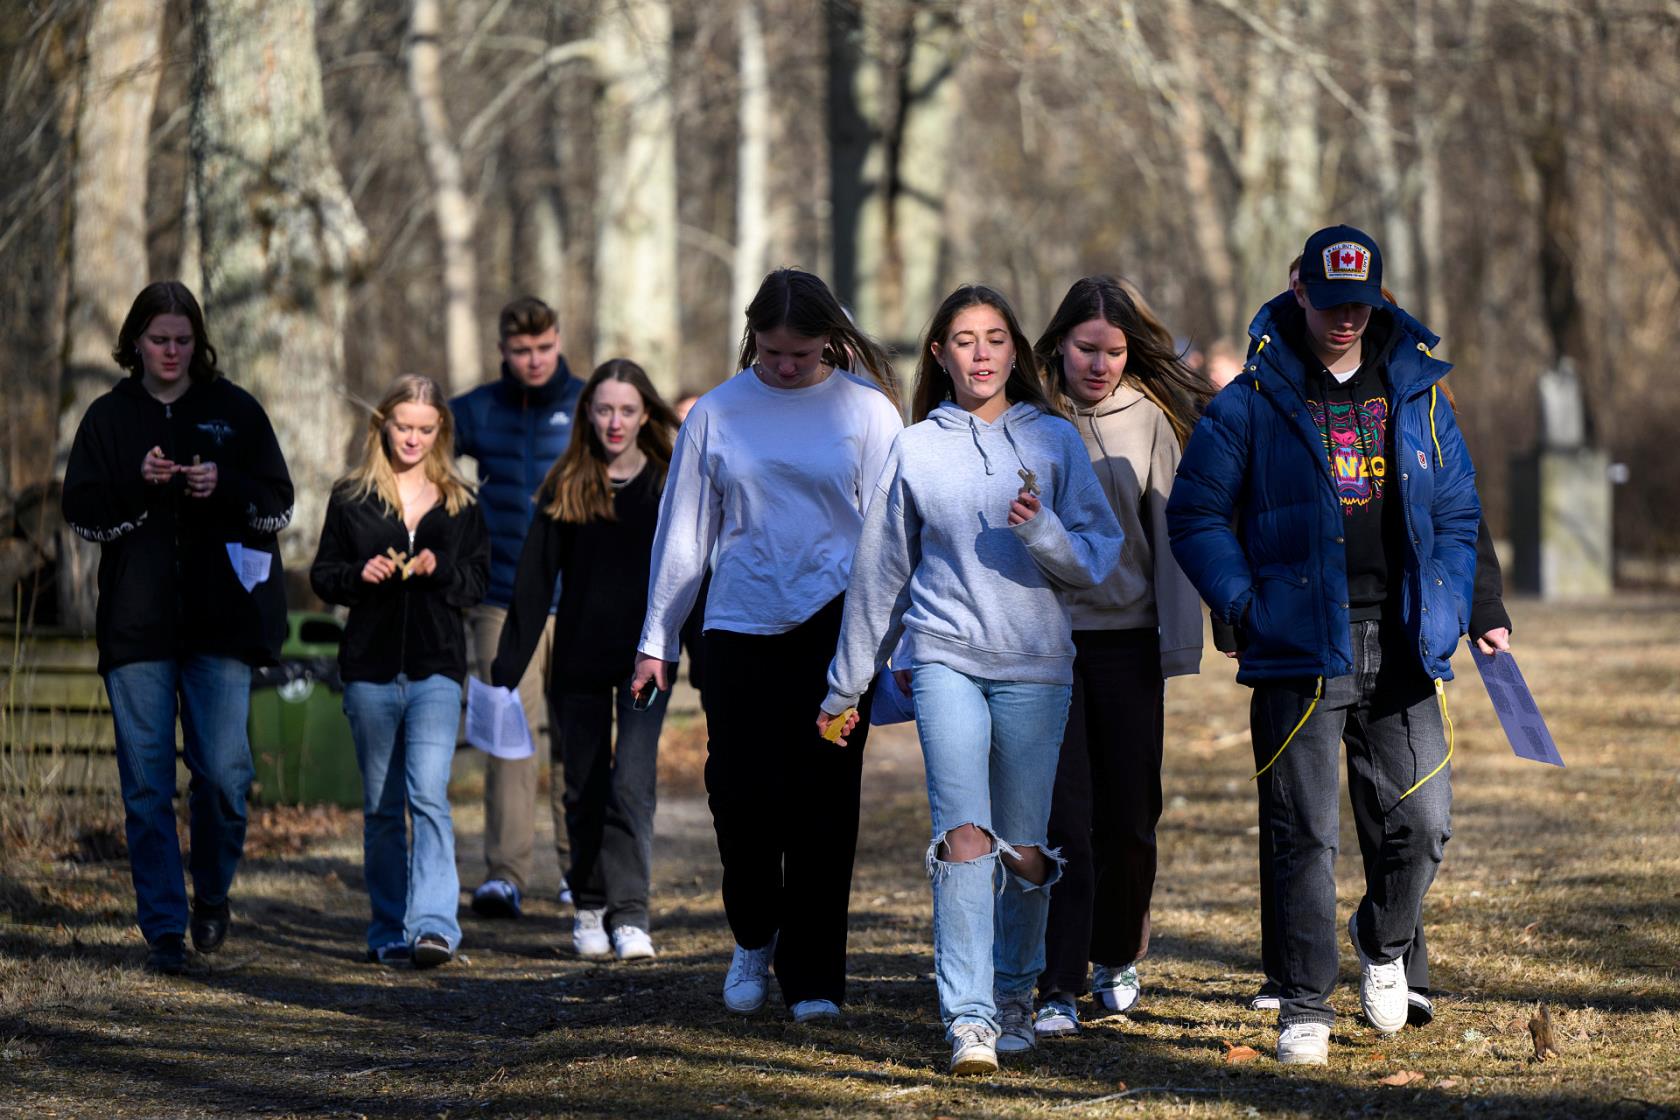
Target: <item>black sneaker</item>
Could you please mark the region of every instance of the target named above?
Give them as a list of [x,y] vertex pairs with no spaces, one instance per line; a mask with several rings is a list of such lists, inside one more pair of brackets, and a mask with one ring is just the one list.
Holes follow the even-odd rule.
[[412,964],[415,969],[428,969],[447,963],[453,959],[453,953],[444,937],[435,933],[421,934],[412,947]]
[[183,935],[179,934],[166,934],[160,936],[150,944],[144,967],[147,971],[163,975],[182,975],[186,970],[186,954]]
[[403,968],[411,966],[413,962],[413,954],[409,944],[397,942],[376,948],[371,948],[366,951],[366,960],[370,963],[375,963],[394,968]]
[[230,925],[230,907],[226,900],[215,906],[194,900],[190,928],[193,945],[196,951],[202,954],[214,953],[224,942]]

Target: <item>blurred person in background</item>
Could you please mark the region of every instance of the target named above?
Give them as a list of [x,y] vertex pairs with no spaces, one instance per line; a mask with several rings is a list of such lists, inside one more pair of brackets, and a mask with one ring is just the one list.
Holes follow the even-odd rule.
[[[499,315],[500,378],[454,398],[449,404],[456,421],[456,453],[477,460],[478,492],[491,541],[490,581],[483,601],[468,613],[470,665],[487,682],[512,595],[519,556],[536,510],[535,496],[548,471],[570,443],[574,410],[583,386],[566,365],[556,311],[540,300],[526,295],[507,304]],[[519,918],[532,869],[539,758],[546,755],[550,764],[550,801],[554,842],[561,874],[560,902],[572,901],[564,877],[569,845],[564,823],[562,761],[552,742],[545,690],[554,631],[551,620],[544,628],[518,689],[533,739],[534,755],[519,759],[485,757],[485,879],[473,892],[472,909],[485,918]]]

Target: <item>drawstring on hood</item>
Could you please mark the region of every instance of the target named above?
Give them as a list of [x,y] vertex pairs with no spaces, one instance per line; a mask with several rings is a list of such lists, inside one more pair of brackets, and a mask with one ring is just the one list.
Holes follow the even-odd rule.
[[[927,418],[948,430],[965,426],[981,459],[986,475],[994,475],[996,471],[982,441],[980,423],[973,415],[951,401],[944,401]],[[1024,401],[1011,406],[993,423],[987,426],[988,430],[1001,429],[1023,470],[1032,473],[1032,469],[1026,462],[1011,428],[1013,423],[1027,422],[1044,414],[1034,405]]]

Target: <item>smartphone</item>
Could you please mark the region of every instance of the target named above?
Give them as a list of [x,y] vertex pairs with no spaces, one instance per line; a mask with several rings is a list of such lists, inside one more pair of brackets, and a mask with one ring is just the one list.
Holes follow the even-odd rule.
[[660,691],[655,681],[649,680],[644,686],[642,690],[633,696],[632,710],[641,711],[647,710],[657,697]]

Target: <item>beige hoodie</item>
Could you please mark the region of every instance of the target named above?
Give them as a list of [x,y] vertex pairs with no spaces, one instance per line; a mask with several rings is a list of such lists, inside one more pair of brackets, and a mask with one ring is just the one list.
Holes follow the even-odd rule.
[[1166,677],[1198,673],[1203,641],[1202,607],[1197,593],[1174,559],[1168,544],[1166,507],[1181,451],[1166,415],[1131,384],[1122,384],[1108,397],[1094,407],[1074,409],[1074,422],[1084,442],[1103,490],[1125,533],[1120,561],[1100,586],[1068,592],[1064,597],[1075,630],[1159,628],[1162,671]]

